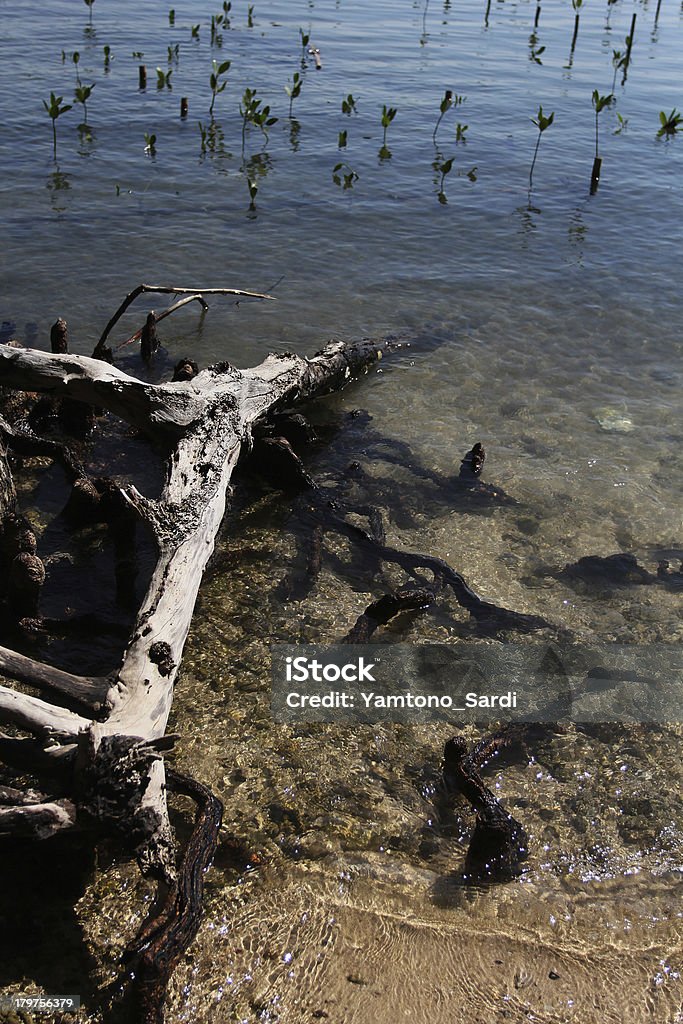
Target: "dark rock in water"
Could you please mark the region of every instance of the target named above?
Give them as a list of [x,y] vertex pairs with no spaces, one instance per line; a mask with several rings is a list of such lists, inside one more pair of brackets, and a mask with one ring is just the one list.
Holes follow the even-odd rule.
[[473,446],[471,450],[466,453],[461,463],[459,477],[479,476],[482,470],[486,455],[485,451],[481,442],[477,442]]

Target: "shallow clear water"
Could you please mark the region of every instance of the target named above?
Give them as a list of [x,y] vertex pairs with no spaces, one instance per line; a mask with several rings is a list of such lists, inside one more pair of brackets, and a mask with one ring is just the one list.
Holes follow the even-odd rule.
[[[683,12],[675,2],[648,2],[586,3],[572,56],[573,9],[563,0],[543,4],[534,42],[534,3],[463,1],[450,3],[256,2],[253,29],[239,0],[220,49],[209,44],[210,8],[177,4],[175,27],[168,26],[168,3],[96,0],[90,31],[85,6],[48,0],[40,6],[0,1],[2,280],[0,315],[8,334],[42,347],[57,315],[68,318],[74,350],[88,353],[122,296],[139,282],[273,290],[276,303],[214,301],[203,320],[189,307],[159,327],[170,356],[253,364],[269,350],[310,351],[329,338],[394,333],[409,345],[361,383],[315,410],[344,428],[311,462],[320,479],[332,479],[368,448],[368,436],[345,420],[358,405],[371,413],[373,432],[411,444],[417,464],[451,475],[474,439],[487,446],[486,478],[517,499],[516,507],[460,509],[408,468],[365,459],[375,485],[364,496],[384,509],[392,542],[449,559],[484,596],[604,641],[680,641],[680,593],[665,588],[573,585],[556,572],[582,556],[631,552],[652,572],[661,558],[681,559],[681,248],[683,139],[656,139],[660,112],[681,104]],[[533,853],[518,882],[469,894],[447,877],[460,866],[472,820],[463,809],[457,826],[429,825],[441,747],[451,728],[285,729],[269,720],[268,641],[335,641],[388,583],[355,569],[344,578],[330,561],[308,601],[282,603],[276,586],[292,567],[296,526],[279,496],[251,505],[240,494],[221,543],[225,566],[204,587],[177,692],[174,725],[183,737],[180,763],[215,787],[226,803],[226,829],[262,855],[262,866],[242,872],[223,857],[210,877],[207,921],[171,999],[173,1020],[304,1020],[320,1009],[334,1020],[454,1019],[465,1001],[487,1023],[506,1011],[540,1020],[675,1020],[680,968],[681,755],[678,730],[576,732],[546,737],[529,766],[502,770],[499,790],[530,831]],[[107,974],[119,948],[101,908],[134,922],[143,909],[132,871],[121,865],[104,870],[83,898],[81,921]],[[41,103],[51,90],[71,101],[76,49],[82,81],[97,83],[87,107],[91,138],[79,137],[80,110],[58,120],[58,164],[53,163],[50,124]],[[591,91],[611,92],[613,48],[622,50],[634,10],[638,16],[631,65],[598,123],[602,173],[598,194],[588,195],[596,133]],[[243,159],[238,103],[249,85],[279,117],[265,150],[256,129],[248,131]],[[203,154],[197,120],[207,125],[211,58],[233,61],[214,111],[221,137]],[[454,640],[466,629],[455,608],[412,624],[406,639]],[[541,142],[531,195],[528,182],[538,104],[556,116]],[[170,89],[156,90],[154,70],[178,42]],[[284,85],[298,69],[305,81],[290,125]],[[387,138],[392,157],[380,161],[382,103],[398,109]],[[467,98],[445,116],[433,143],[439,103],[447,87]],[[300,26],[321,51],[322,70],[301,61]],[[144,320],[144,301],[119,324],[114,340],[122,340]],[[332,169],[341,160],[359,175],[351,190],[336,186]],[[455,157],[441,203],[434,161]],[[131,902],[114,911],[120,872]],[[260,188],[250,213],[245,166]],[[351,91],[358,114],[342,115],[340,101]],[[148,90],[137,89],[137,65],[148,68]],[[157,134],[156,155],[145,154],[145,132]],[[468,125],[465,143],[455,143],[456,122]],[[181,95],[190,101],[187,122],[178,117]],[[103,45],[111,46],[111,68],[103,70]],[[139,371],[129,348],[123,366]],[[332,538],[330,553],[349,554]]]

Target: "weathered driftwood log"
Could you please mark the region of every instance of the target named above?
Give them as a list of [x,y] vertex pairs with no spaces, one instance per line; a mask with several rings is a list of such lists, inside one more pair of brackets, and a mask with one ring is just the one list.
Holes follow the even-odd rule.
[[[142,954],[141,964],[157,998],[143,998],[144,1020],[159,1020],[158,994],[196,927],[197,877],[210,858],[214,845],[207,838],[184,863],[185,881],[178,881],[167,805],[164,763],[159,753],[171,706],[173,688],[200,583],[224,513],[230,481],[243,445],[250,445],[253,424],[271,408],[336,390],[380,357],[385,346],[368,341],[347,346],[333,342],[310,359],[290,354],[267,357],[259,366],[242,372],[226,362],[169,384],[147,385],[98,359],[0,347],[0,385],[46,393],[107,409],[170,449],[165,485],[160,498],[151,501],[131,486],[123,491],[127,504],[152,531],[158,550],[157,562],[118,672],[109,680],[82,678],[41,665],[8,650],[0,651],[0,669],[8,676],[57,692],[88,709],[88,717],[6,687],[0,687],[0,719],[35,737],[38,742],[2,737],[0,755],[15,763],[35,759],[36,772],[47,772],[59,751],[74,769],[74,801],[48,798],[39,804],[20,804],[0,809],[0,832],[42,837],[74,827],[115,827],[135,847],[141,869],[155,873],[173,887],[174,909],[168,925]],[[198,818],[198,830],[208,815],[218,832],[216,804]],[[6,509],[12,506],[13,490],[6,484]],[[15,430],[7,428],[8,442],[14,439]]]

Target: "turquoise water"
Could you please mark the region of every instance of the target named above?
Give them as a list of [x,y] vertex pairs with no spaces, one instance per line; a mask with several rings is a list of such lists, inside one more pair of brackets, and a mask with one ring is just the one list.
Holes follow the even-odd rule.
[[[410,470],[366,459],[363,431],[347,432],[313,458],[323,480],[360,458],[376,484],[370,499],[385,511],[390,542],[448,558],[485,597],[570,627],[580,639],[673,643],[681,640],[680,595],[662,587],[574,586],[557,572],[582,556],[630,552],[653,573],[659,560],[683,557],[680,256],[683,216],[683,138],[658,139],[659,112],[683,105],[683,11],[674,2],[639,2],[585,3],[573,54],[574,11],[568,0],[543,3],[533,39],[536,4],[455,0],[451,3],[255,2],[251,28],[245,3],[236,0],[220,47],[210,44],[210,6],[179,4],[171,27],[166,3],[95,0],[91,28],[85,4],[0,2],[2,281],[0,316],[8,334],[45,348],[53,319],[67,317],[74,350],[87,354],[124,295],[139,282],[271,290],[276,302],[213,301],[204,319],[190,306],[159,325],[168,356],[254,364],[269,350],[311,351],[329,338],[396,333],[411,346],[315,413],[322,420],[365,407],[378,434],[411,443],[416,461],[447,476],[476,439],[488,448],[485,477],[519,500],[514,508],[456,509]],[[177,691],[173,727],[183,735],[181,761],[225,798],[227,827],[268,865],[242,872],[219,856],[194,959],[174,985],[172,1020],[305,1020],[324,1006],[334,1020],[458,1019],[452,1006],[469,1004],[487,1021],[506,1008],[542,1021],[675,1020],[681,940],[675,904],[683,855],[678,732],[569,732],[547,739],[531,765],[500,772],[495,783],[530,832],[532,855],[519,882],[467,898],[446,883],[460,863],[471,821],[463,810],[460,831],[432,829],[433,853],[421,852],[441,750],[450,727],[357,730],[274,726],[268,714],[268,640],[337,641],[389,580],[343,576],[328,562],[309,601],[282,603],[276,587],[294,561],[293,525],[282,500],[262,498],[253,508],[241,496],[219,546],[229,568],[204,586]],[[104,868],[84,895],[80,921],[106,979],[119,952],[106,913],[131,931],[142,913],[144,891],[126,865]],[[600,187],[588,194],[596,131],[590,93],[612,91],[612,50],[622,50],[636,12],[632,62],[599,120]],[[83,112],[72,110],[58,120],[58,162],[42,101],[52,91],[72,101],[75,50],[82,82],[96,84],[88,104],[89,133],[77,131]],[[370,964],[398,963],[415,986],[392,1004],[387,986],[348,982],[359,970],[354,930],[368,943]],[[250,86],[278,118],[266,141],[251,127],[242,153],[239,99]],[[215,106],[215,145],[202,152],[199,120],[207,129],[211,59],[233,62]],[[461,625],[444,615],[417,620],[405,639],[454,641]],[[556,116],[541,141],[531,194],[528,183],[538,105]],[[123,319],[112,340],[121,341],[144,321],[146,299]],[[435,145],[432,137],[445,89],[466,98],[442,120]],[[284,87],[296,71],[304,78],[291,124]],[[556,969],[570,977],[570,989],[523,980]],[[340,160],[358,176],[346,191],[332,180]],[[428,966],[441,958],[453,983],[450,997]],[[381,160],[383,103],[397,110]],[[321,71],[299,44],[300,27],[320,51]],[[435,164],[454,157],[441,202]],[[504,951],[508,999],[489,943]],[[156,67],[172,68],[171,89],[156,89]],[[137,355],[129,348],[119,354],[121,365],[138,373]],[[358,112],[342,115],[341,100],[351,92]],[[258,183],[255,210],[249,210],[248,177]],[[138,64],[148,67],[148,89],[138,90]],[[481,973],[481,986],[467,974],[468,955]],[[145,152],[145,133],[156,135],[156,153]],[[467,125],[464,142],[456,142],[456,123]],[[330,554],[349,554],[331,539]]]

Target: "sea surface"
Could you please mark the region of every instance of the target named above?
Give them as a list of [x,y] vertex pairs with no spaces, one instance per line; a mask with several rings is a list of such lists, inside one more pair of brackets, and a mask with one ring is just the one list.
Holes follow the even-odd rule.
[[[311,474],[332,490],[353,460],[365,470],[355,497],[382,510],[390,544],[443,557],[486,599],[544,617],[575,641],[672,645],[682,641],[680,587],[565,572],[582,557],[629,554],[654,578],[662,560],[677,570],[683,556],[681,407],[683,136],[657,137],[661,115],[683,106],[683,9],[671,0],[586,0],[577,31],[571,2],[296,0],[233,4],[212,43],[210,25],[221,4],[177,3],[171,25],[168,3],[96,0],[91,9],[76,0],[0,0],[1,336],[46,349],[53,320],[66,317],[73,351],[88,354],[123,297],[138,284],[236,288],[271,294],[274,300],[212,299],[205,315],[190,304],[158,326],[163,348],[150,375],[161,380],[180,356],[254,366],[270,351],[313,352],[328,340],[394,336],[402,346],[362,380],[311,410],[321,442],[305,456]],[[225,833],[208,884],[206,917],[195,945],[177,972],[169,1002],[169,1021],[498,1021],[681,1021],[683,823],[680,708],[671,708],[671,725],[564,726],[537,736],[524,763],[490,766],[486,779],[530,834],[530,856],[514,881],[470,887],[460,877],[473,819],[465,803],[444,818],[437,806],[442,745],[459,725],[281,726],[270,717],[270,642],[335,643],[370,602],[404,580],[396,569],[363,566],[345,541],[328,535],[320,578],[301,600],[288,585],[308,538],[290,498],[245,475],[239,481],[200,600],[177,687],[171,728],[182,736],[176,762],[213,787],[225,802]],[[83,986],[87,1014],[96,1015],[97,997],[82,978],[112,981],[121,949],[149,908],[151,890],[121,856],[101,852],[62,897],[77,909],[61,947],[62,903],[37,947],[17,950],[0,979],[60,992],[60,947],[69,984]],[[498,643],[478,635],[446,595],[435,610],[377,634],[380,642]],[[462,457],[476,440],[488,451],[482,479],[515,501],[458,501],[437,481],[456,478]],[[139,298],[113,331],[114,348],[169,301],[163,295]],[[93,93],[57,120],[57,160],[44,102],[52,92],[71,104],[78,77]],[[277,119],[266,135],[239,115],[247,87]],[[592,91],[614,97],[598,115],[599,188],[589,194],[597,131]],[[209,116],[211,61],[231,61],[213,111]],[[542,135],[530,190],[538,107],[555,119]],[[146,376],[134,347],[121,345],[117,365]],[[615,70],[636,14],[630,65]],[[446,90],[459,98],[434,131]],[[286,84],[303,83],[290,113]],[[397,110],[383,139],[382,106]],[[147,89],[137,87],[140,64],[147,66]]]

